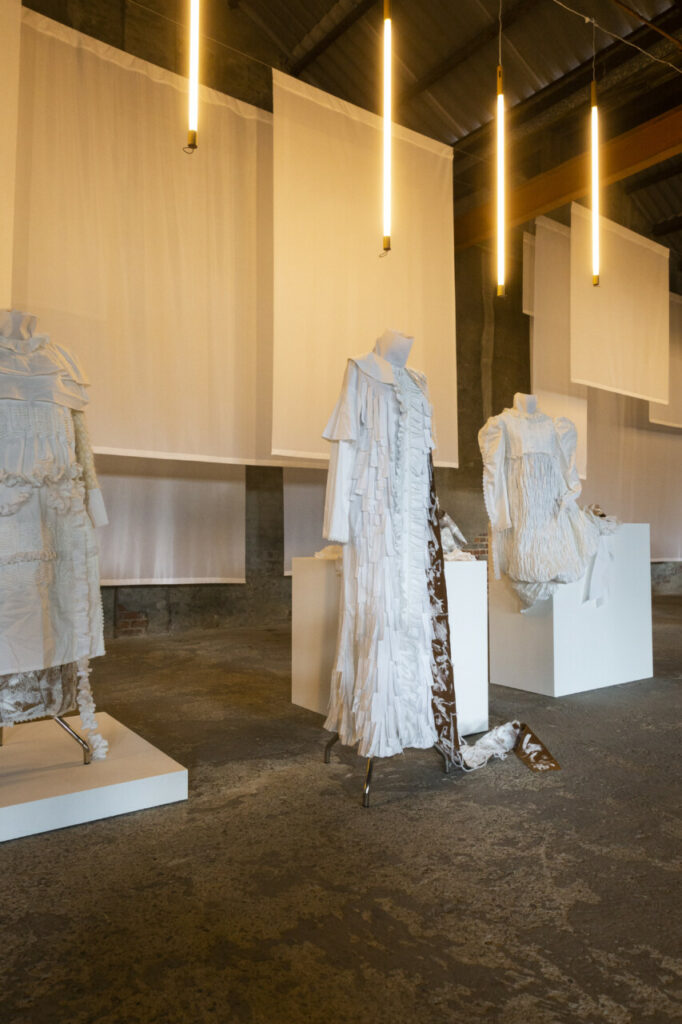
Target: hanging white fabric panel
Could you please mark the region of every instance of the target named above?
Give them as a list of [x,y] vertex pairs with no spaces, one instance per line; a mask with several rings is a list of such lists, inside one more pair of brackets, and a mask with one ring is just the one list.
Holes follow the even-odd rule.
[[598,502],[606,512],[615,514],[624,522],[649,522],[651,526],[651,560],[682,560],[682,431],[666,430],[649,424],[647,403],[599,389],[590,389],[588,400],[588,427],[590,439],[590,461],[588,479],[583,489],[582,499],[585,503]]
[[200,147],[192,157],[181,151],[186,137],[186,80],[24,9],[23,19],[17,186],[14,304],[39,314],[39,328],[78,353],[93,385],[90,426],[94,447],[100,451],[246,462],[269,461],[272,349],[272,117],[267,113],[208,89],[200,89]]
[[0,163],[0,308],[12,308],[12,267],[15,212],[14,208],[19,84],[21,11],[21,0],[0,0],[0,38],[2,42],[2,101],[0,105],[0,135],[3,153]]
[[571,379],[576,382],[651,401],[668,403],[669,343],[669,249],[604,218],[600,220],[601,273],[599,287],[593,286],[591,267],[591,212],[577,204],[572,204],[571,225],[570,325],[571,333]]
[[[552,417],[566,416],[575,424],[578,434],[576,463],[580,477],[584,479],[587,472],[587,391],[586,386],[572,383],[570,376],[570,269],[571,234],[570,229],[549,218],[539,217],[535,223],[534,251],[532,261],[527,253],[527,244],[524,237],[524,294],[531,293],[533,310],[531,340],[531,389],[537,397],[541,411]],[[532,274],[532,286],[526,284],[526,277]]]
[[274,264],[275,268],[273,453],[327,458],[328,450],[320,436],[336,401],[348,357],[367,353],[385,328],[393,328],[416,338],[409,364],[427,374],[434,409],[438,444],[436,464],[457,466],[457,408],[453,220],[451,148],[395,125],[393,129],[393,250],[382,258],[382,121],[377,116],[280,73],[274,71]]
[[112,456],[97,456],[98,473],[110,523],[98,531],[102,585],[210,583],[243,583],[245,579],[245,472],[243,467],[202,463],[176,462]]
[[287,576],[291,571],[291,558],[296,557],[312,556],[327,545],[327,541],[323,538],[323,528],[326,482],[327,475],[326,470],[297,468],[284,468],[283,473],[284,534],[284,571]]
[[682,428],[682,296],[670,294],[670,345],[669,368],[669,390],[670,400],[668,406],[657,403],[650,403],[649,410],[649,420],[654,423],[673,427]]
[[522,264],[522,312],[532,317],[534,314],[534,284],[535,262],[535,236],[528,232],[524,232],[523,237]]

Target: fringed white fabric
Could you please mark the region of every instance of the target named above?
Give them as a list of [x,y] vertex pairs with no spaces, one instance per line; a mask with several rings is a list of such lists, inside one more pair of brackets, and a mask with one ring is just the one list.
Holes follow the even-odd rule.
[[98,730],[98,726],[95,716],[95,705],[90,684],[89,677],[91,671],[88,658],[83,658],[78,661],[77,680],[77,701],[82,724],[88,735],[88,742],[91,748],[93,760],[100,760],[105,758],[108,751],[108,741],[103,738]]
[[535,409],[533,396],[516,395],[513,408],[491,418],[478,434],[484,467],[483,488],[485,502],[492,529],[492,558],[496,578],[506,572],[525,607],[550,596],[559,585],[577,580],[584,576],[600,545],[600,536],[609,530],[604,521],[587,513],[576,504],[581,488],[575,463],[576,433],[574,425],[565,418],[552,419]]
[[375,355],[349,364],[342,394],[324,435],[332,444],[325,517],[325,536],[330,541],[343,543],[343,592],[337,649],[326,728],[338,732],[343,743],[356,746],[361,757],[390,757],[408,747],[428,748],[437,741],[431,702],[433,628],[427,580],[428,563],[429,453],[432,446],[430,406],[423,377],[411,371],[382,365],[386,361]]

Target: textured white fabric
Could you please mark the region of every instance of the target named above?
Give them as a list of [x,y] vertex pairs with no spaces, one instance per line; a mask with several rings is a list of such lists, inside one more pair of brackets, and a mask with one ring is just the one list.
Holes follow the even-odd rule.
[[649,403],[649,418],[650,422],[682,429],[682,296],[670,294],[670,340],[669,363],[669,404]]
[[516,394],[514,407],[490,418],[478,435],[484,465],[483,486],[485,502],[492,528],[492,553],[495,576],[506,572],[525,606],[550,596],[558,584],[577,580],[583,576],[598,548],[600,528],[596,520],[577,506],[581,486],[575,463],[576,434],[574,425],[566,419],[553,420],[537,410],[535,397]]
[[348,363],[341,395],[323,436],[332,442],[325,515],[325,535],[329,541],[343,543],[343,589],[338,640],[326,728],[339,733],[342,743],[359,745],[360,756],[391,756],[406,747],[429,747],[437,741],[432,708],[432,654],[433,626],[428,588],[428,513],[430,496],[429,455],[432,446],[431,411],[424,375],[392,365],[377,355]]
[[392,251],[381,259],[381,118],[276,71],[273,75],[274,105],[274,219],[275,312],[273,423],[273,451],[326,458],[326,448],[320,442],[320,429],[336,397],[347,358],[356,354],[364,339],[375,336],[385,327],[394,327],[417,338],[412,359],[428,376],[439,430],[436,464],[458,465],[457,432],[454,265],[451,148],[395,125],[393,164],[394,195]]
[[20,55],[20,37],[22,6],[21,0],[0,0],[0,38],[2,42],[2,101],[0,105],[0,137],[2,141],[2,159],[0,163],[0,308],[12,305],[12,268],[15,215],[15,187]]
[[570,376],[570,229],[548,218],[540,217],[535,220],[535,237],[524,235],[524,295],[529,291],[532,297],[531,346],[531,391],[536,395],[541,411],[553,418],[566,417],[575,424],[577,433],[576,464],[580,478],[584,479],[587,472],[587,390],[585,386],[573,383]]
[[591,269],[591,212],[583,207],[572,204],[571,223],[570,315],[571,339],[571,380],[591,386],[652,401],[668,402],[669,348],[669,249],[604,218],[600,220],[601,272],[599,287],[593,287]]
[[99,480],[106,502],[110,525],[99,533],[102,584],[243,583],[245,578],[245,467],[205,463],[178,462],[98,455]]
[[73,346],[87,366],[98,397],[89,417],[95,450],[170,454],[239,462],[270,460],[272,340],[272,115],[211,90],[200,89],[200,145],[193,157],[183,153],[187,80],[24,9],[23,16],[17,188],[14,302],[37,313],[55,342]]

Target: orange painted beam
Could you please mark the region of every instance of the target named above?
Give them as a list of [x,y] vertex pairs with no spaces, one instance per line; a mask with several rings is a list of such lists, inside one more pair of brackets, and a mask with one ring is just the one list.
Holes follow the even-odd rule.
[[[602,144],[600,156],[602,185],[609,185],[635,174],[682,152],[682,105]],[[588,194],[590,186],[590,152],[586,152],[510,190],[507,199],[507,227],[515,227]],[[458,250],[494,237],[495,227],[495,202],[493,196],[490,202],[474,208],[455,220],[455,245]]]

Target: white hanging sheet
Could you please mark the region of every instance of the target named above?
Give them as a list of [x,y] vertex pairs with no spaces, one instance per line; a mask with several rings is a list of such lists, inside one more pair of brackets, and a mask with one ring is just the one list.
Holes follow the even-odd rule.
[[672,427],[682,428],[682,296],[670,294],[670,346],[669,369],[669,392],[670,400],[668,405],[657,403],[649,403],[649,418],[650,422]]
[[2,42],[2,101],[0,105],[0,135],[3,147],[3,156],[0,162],[0,309],[12,307],[12,267],[15,212],[14,207],[16,166],[20,55],[20,37],[22,8],[21,0],[0,0],[0,38]]
[[[539,217],[536,221],[532,261],[530,254],[531,247],[524,234],[524,295],[532,296],[531,365],[531,390],[537,396],[541,411],[553,417],[565,416],[575,424],[578,435],[576,460],[579,476],[584,479],[587,473],[587,391],[586,386],[572,383],[570,376],[570,229],[549,218]],[[532,285],[526,280],[532,273]]]
[[653,561],[682,560],[682,432],[672,429],[667,430],[649,423],[647,404],[639,400],[598,389],[590,389],[588,399],[588,427],[590,439],[590,466],[581,501],[587,503],[598,502],[607,513],[613,513],[624,522],[649,522],[651,526],[651,557]]
[[348,357],[367,353],[386,327],[416,336],[409,364],[427,374],[434,409],[437,438],[436,465],[458,465],[453,218],[451,148],[395,125],[393,129],[393,183],[394,189],[392,251],[382,258],[382,121],[377,116],[276,71],[273,75],[274,109],[274,263],[275,269],[273,453],[327,458],[328,450],[320,435],[336,402]]
[[187,80],[25,9],[23,14],[16,222],[13,305],[39,314],[39,329],[77,353],[93,382],[90,430],[96,451],[236,462],[270,461],[272,346],[272,115],[208,89],[200,89],[199,147],[193,156],[185,155]]
[[297,468],[284,468],[283,473],[284,532],[284,571],[286,576],[291,573],[291,558],[312,556],[327,545],[327,541],[322,536],[327,475],[326,470]]
[[571,217],[570,327],[571,331],[571,379],[575,382],[651,401],[668,403],[669,341],[669,249],[605,218],[600,219],[601,275],[598,288],[592,285],[591,228],[591,211],[573,203]]
[[98,474],[108,513],[109,525],[99,530],[101,585],[213,583],[243,583],[245,579],[245,470],[237,466],[109,456],[97,456]]

